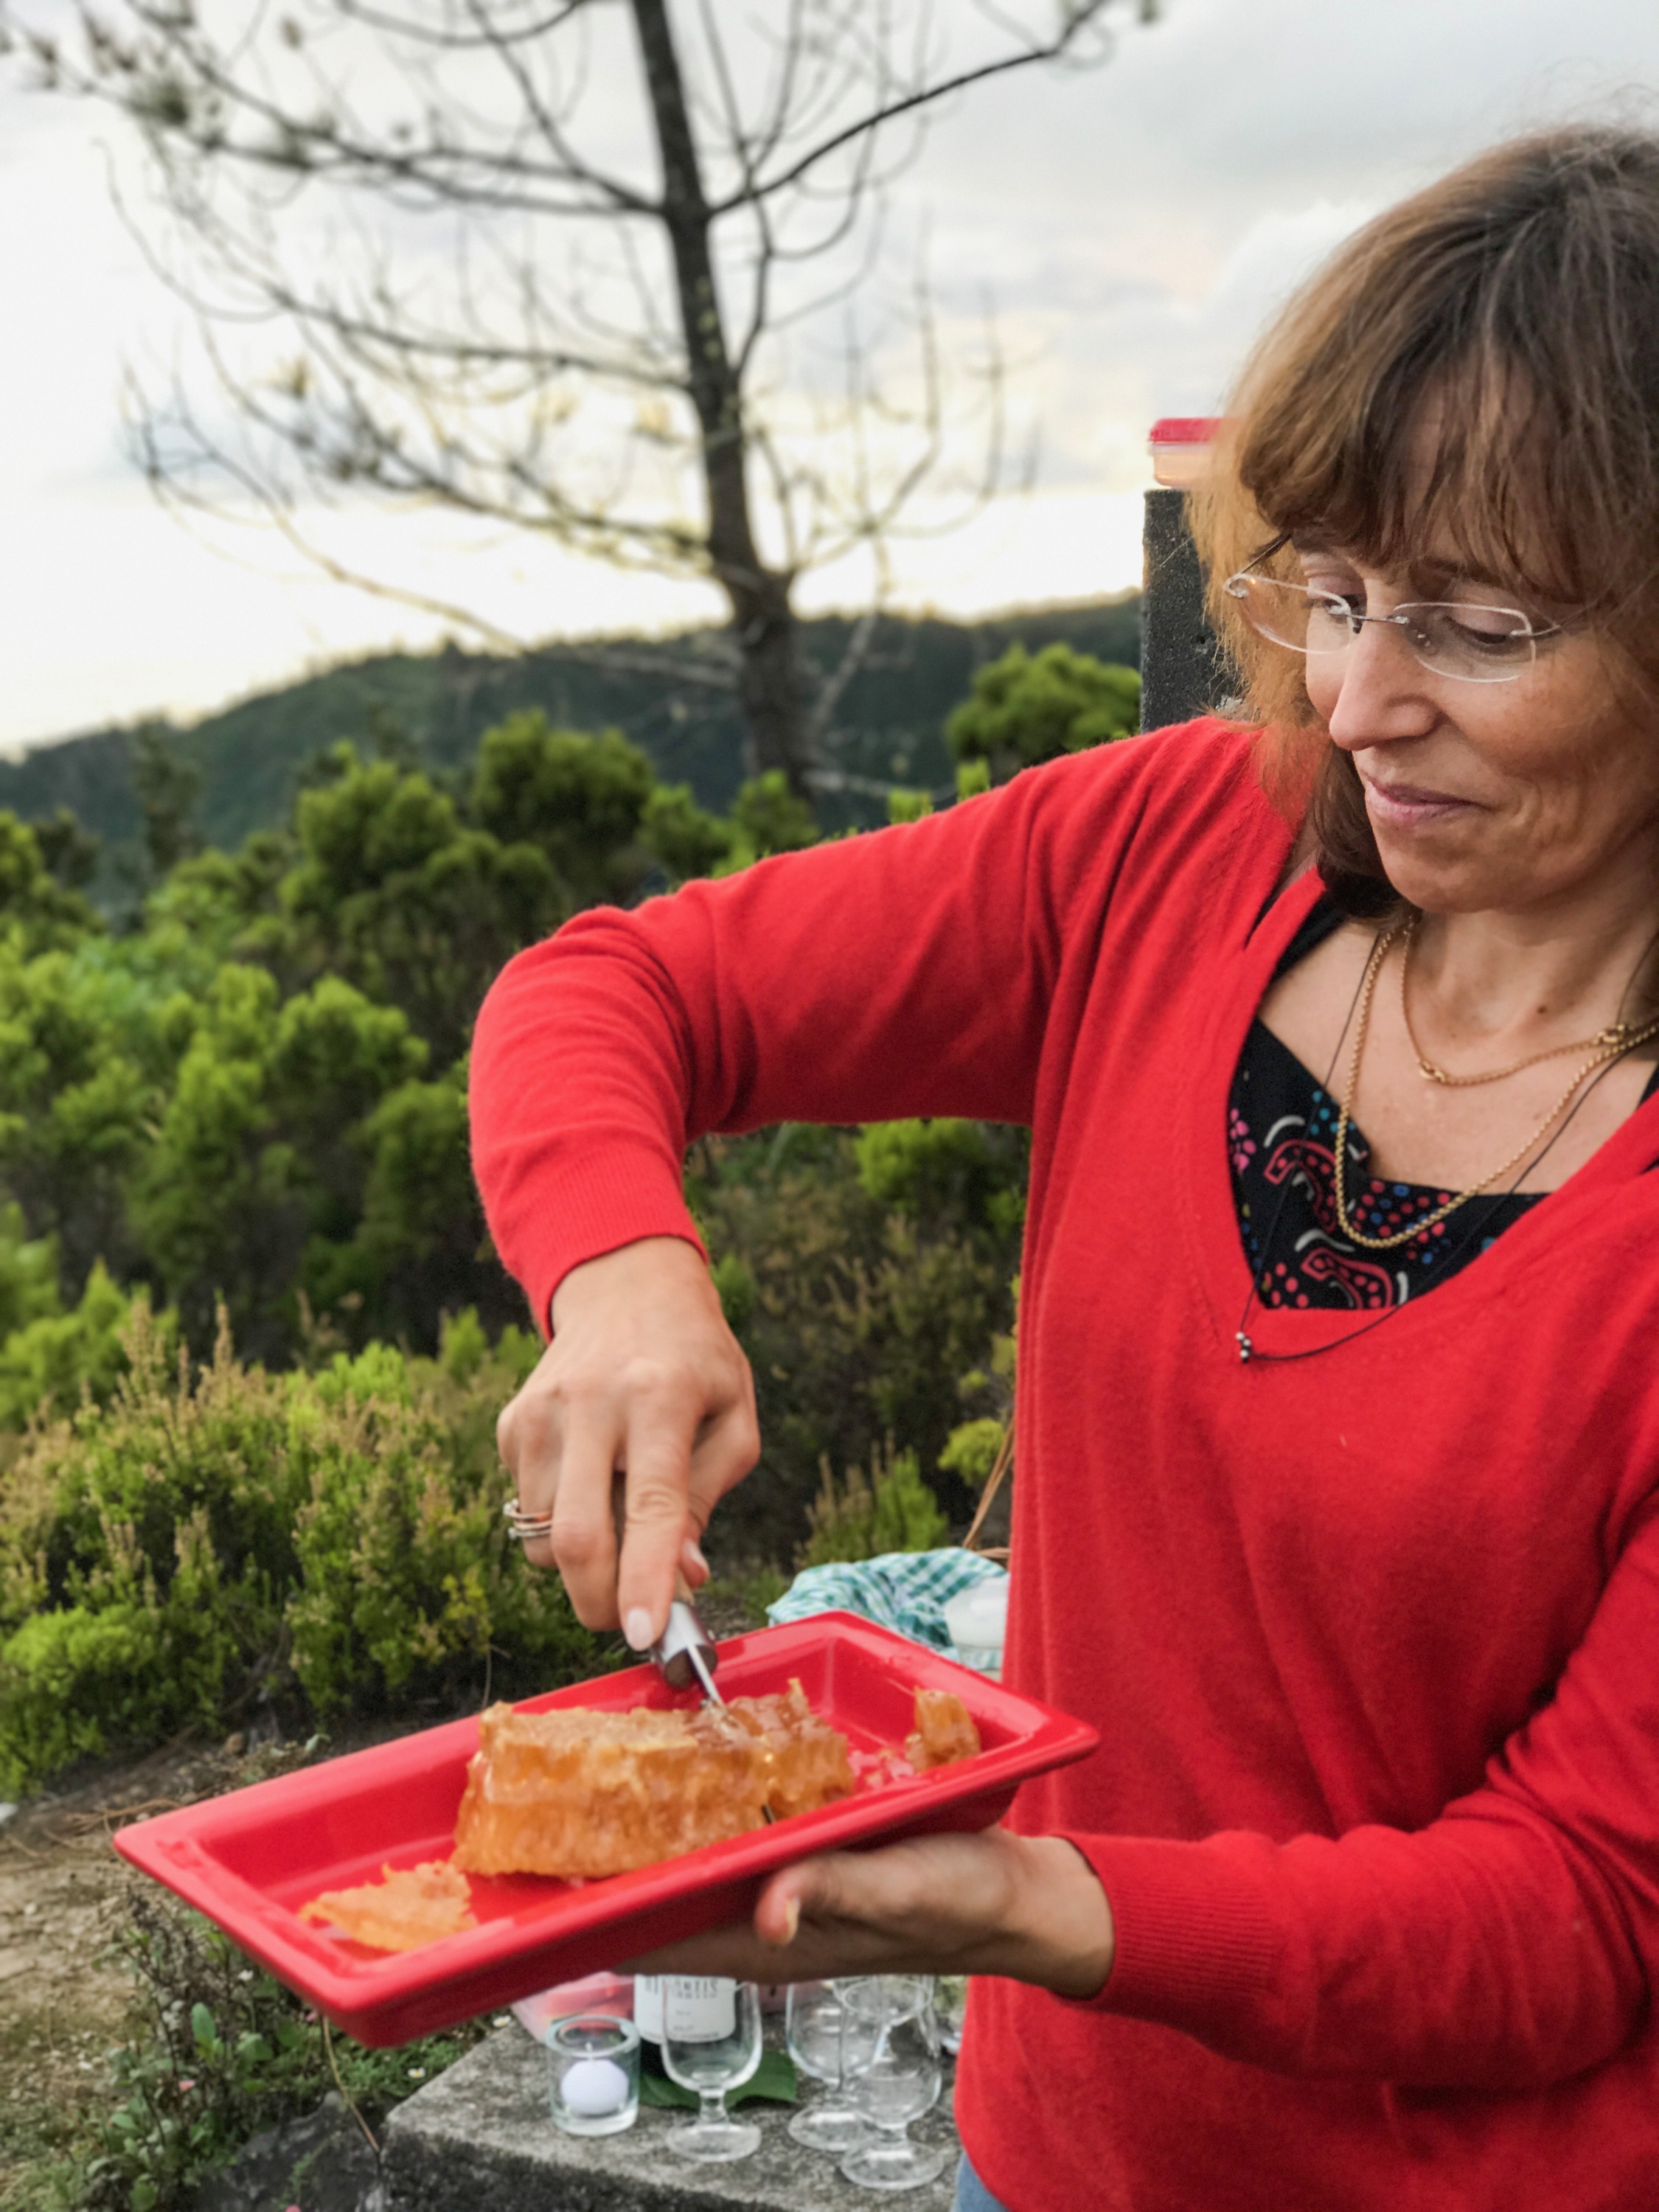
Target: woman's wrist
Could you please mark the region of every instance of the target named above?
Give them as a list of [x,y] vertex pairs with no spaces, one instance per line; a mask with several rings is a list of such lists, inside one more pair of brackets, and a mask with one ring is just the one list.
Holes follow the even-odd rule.
[[994,1948],[1006,1955],[983,1970],[1007,1974],[1071,1999],[1088,1999],[1097,1995],[1111,1973],[1116,1937],[1109,1904],[1094,1869],[1074,1845],[1060,1837],[1022,1837],[1001,1831],[1012,1853],[1009,1905],[1004,1928]]

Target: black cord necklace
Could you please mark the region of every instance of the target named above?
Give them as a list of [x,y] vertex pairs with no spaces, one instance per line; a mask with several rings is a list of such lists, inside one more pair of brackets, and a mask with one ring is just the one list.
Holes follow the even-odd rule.
[[[1235,1336],[1241,1365],[1252,1363],[1288,1364],[1316,1358],[1352,1343],[1380,1327],[1411,1301],[1400,1299],[1352,1330],[1327,1343],[1290,1352],[1270,1352],[1256,1349],[1246,1328],[1257,1297],[1258,1266],[1252,1264],[1246,1299]],[[1489,1205],[1471,1217],[1472,1225],[1464,1238],[1448,1248],[1448,1262],[1462,1256],[1474,1244],[1496,1206],[1512,1195],[1529,1165],[1535,1170],[1565,1133],[1587,1098],[1619,1060],[1608,1061],[1586,1086],[1535,1158],[1516,1168],[1515,1179],[1507,1190],[1491,1193]],[[1364,987],[1364,978],[1356,988],[1321,1088],[1327,1096]],[[1276,1243],[1284,1211],[1296,1178],[1287,1175],[1261,1253],[1265,1265]]]

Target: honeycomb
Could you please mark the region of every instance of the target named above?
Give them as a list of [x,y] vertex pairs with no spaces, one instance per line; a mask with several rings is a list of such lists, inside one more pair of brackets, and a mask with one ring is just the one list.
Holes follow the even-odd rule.
[[814,1809],[852,1795],[856,1785],[846,1737],[812,1711],[798,1680],[792,1680],[786,1692],[732,1701],[726,1710],[757,1742],[763,1757],[766,1804],[775,1818]]
[[458,1819],[454,1864],[474,1875],[527,1873],[592,1879],[643,1867],[760,1826],[765,1814],[805,1811],[851,1794],[855,1784],[843,1737],[813,1714],[797,1682],[784,1693],[690,1710],[614,1712],[569,1708],[529,1715],[500,1704],[484,1713]]
[[914,1702],[915,1731],[906,1738],[905,1750],[912,1767],[919,1772],[980,1754],[981,1744],[977,1728],[959,1698],[949,1692],[917,1687]]
[[371,1948],[388,1951],[410,1951],[477,1924],[471,1913],[469,1887],[464,1874],[451,1863],[432,1861],[398,1871],[384,1865],[380,1881],[321,1894],[299,1908],[301,1920],[328,1921],[349,1938]]
[[[657,1863],[714,1841],[759,1828],[767,1812],[781,1818],[847,1798],[860,1784],[846,1738],[812,1711],[798,1680],[783,1692],[690,1710],[609,1711],[568,1708],[531,1715],[499,1703],[483,1715],[459,1810],[453,1860],[384,1871],[381,1881],[321,1894],[299,1909],[301,1919],[327,1921],[353,1940],[385,1951],[409,1951],[475,1925],[466,1876],[528,1874],[588,1880]],[[981,1739],[968,1711],[953,1693],[917,1688],[905,1755],[916,1772],[978,1754]],[[903,1776],[896,1750],[860,1757],[865,1787],[878,1787]]]

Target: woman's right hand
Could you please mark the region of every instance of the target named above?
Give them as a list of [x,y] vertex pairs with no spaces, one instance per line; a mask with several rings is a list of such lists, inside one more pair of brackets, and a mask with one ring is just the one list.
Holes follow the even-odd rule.
[[[716,1504],[754,1466],[760,1448],[751,1372],[725,1317],[708,1267],[694,1246],[675,1237],[641,1239],[571,1270],[553,1295],[551,1341],[532,1376],[499,1417],[496,1440],[526,1513],[553,1515],[551,1538],[525,1546],[531,1565],[559,1567],[579,1618],[592,1629],[621,1626],[631,1648],[644,1650],[662,1633],[678,1571],[696,1587],[708,1575],[700,1539]],[[619,1547],[612,1477],[623,1472],[625,1507]]]

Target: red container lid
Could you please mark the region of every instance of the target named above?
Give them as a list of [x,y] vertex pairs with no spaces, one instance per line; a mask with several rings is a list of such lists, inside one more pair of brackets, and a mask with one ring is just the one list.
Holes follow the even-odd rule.
[[1151,444],[1200,445],[1211,442],[1219,430],[1223,417],[1165,417],[1155,422],[1150,433]]

